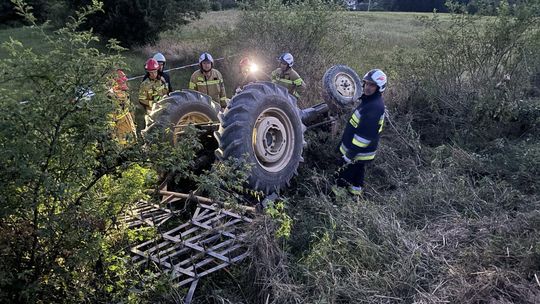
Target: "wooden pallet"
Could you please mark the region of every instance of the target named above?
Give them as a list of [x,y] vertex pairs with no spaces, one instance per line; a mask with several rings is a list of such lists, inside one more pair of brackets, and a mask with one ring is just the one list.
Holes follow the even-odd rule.
[[[130,248],[133,263],[141,267],[154,266],[153,275],[157,276],[166,272],[174,282],[174,286],[181,287],[191,284],[184,303],[190,303],[199,280],[203,277],[237,263],[247,257],[248,253],[243,241],[246,227],[252,220],[233,211],[208,204],[199,203],[191,218],[186,222],[166,231],[162,231],[153,239],[135,245]],[[119,221],[131,228],[144,226],[159,227],[175,216],[175,212],[165,206],[173,200],[180,200],[179,195],[167,195],[158,205],[142,201],[134,205]]]

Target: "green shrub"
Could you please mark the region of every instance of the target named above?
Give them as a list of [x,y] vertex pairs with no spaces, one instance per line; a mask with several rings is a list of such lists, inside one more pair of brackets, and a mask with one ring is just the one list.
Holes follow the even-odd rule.
[[[168,143],[143,146],[142,140],[125,146],[113,140],[109,114],[114,110],[114,103],[106,96],[115,68],[124,66],[123,59],[117,53],[123,49],[111,40],[106,54],[92,47],[99,40],[89,31],[77,31],[88,15],[98,10],[98,5],[86,7],[72,22],[52,33],[33,23],[34,36],[45,46],[40,51],[13,40],[1,44],[8,56],[0,61],[0,70],[10,72],[0,74],[0,89],[4,111],[0,115],[0,182],[0,244],[3,259],[0,268],[0,302],[54,302],[59,303],[120,301],[133,297],[133,287],[140,283],[140,276],[124,261],[127,238],[122,230],[116,230],[117,218],[127,206],[138,199],[145,198],[144,190],[156,186],[156,174],[148,167],[154,167],[160,171],[175,170],[185,172],[194,156],[198,143],[195,136],[185,138],[175,150]],[[89,88],[96,94],[92,97],[85,96]]]
[[214,1],[210,3],[210,9],[213,11],[218,11],[222,10],[222,6],[220,2]]
[[[538,1],[532,4],[517,6],[512,14],[507,4],[503,0],[495,17],[479,17],[455,12],[450,23],[441,23],[437,16],[425,23],[430,29],[429,34],[421,40],[422,51],[415,54],[399,54],[398,73],[408,85],[410,97],[407,111],[413,111],[417,118],[414,126],[427,143],[437,145],[447,140],[465,140],[476,137],[495,137],[501,126],[509,130],[519,110],[520,100],[525,100],[533,85],[532,81],[540,66],[536,50],[540,42],[538,16]],[[529,125],[524,128],[529,129],[533,125]]]
[[[345,29],[345,25],[341,22],[338,14],[341,8],[326,1],[290,1],[286,4],[282,4],[282,1],[272,0],[268,1],[259,1],[242,12],[239,22],[231,33],[217,42],[221,50],[244,55],[250,55],[261,67],[265,74],[267,81],[271,71],[278,67],[277,57],[286,51],[292,53],[295,59],[294,67],[306,82],[309,88],[300,101],[316,101],[320,99],[320,80],[327,69],[332,65],[339,63],[340,56],[349,50],[347,41],[350,37]],[[239,82],[239,71],[233,68],[228,73],[228,78]]]

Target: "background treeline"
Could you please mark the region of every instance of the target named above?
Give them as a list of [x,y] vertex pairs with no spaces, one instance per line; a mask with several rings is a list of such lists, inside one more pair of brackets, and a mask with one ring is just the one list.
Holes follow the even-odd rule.
[[[94,14],[82,25],[82,29],[92,29],[96,33],[106,38],[115,38],[127,47],[154,42],[158,37],[159,32],[184,24],[199,17],[201,12],[211,10],[218,10],[235,6],[235,2],[231,0],[210,1],[206,0],[161,0],[157,1],[103,0],[102,10]],[[89,0],[31,0],[25,2],[31,6],[38,25],[50,19],[55,29],[67,24],[69,16],[73,16],[76,10],[95,1]],[[0,0],[0,27],[20,26],[28,23],[16,12],[14,3],[10,0]]]
[[[224,0],[163,0],[155,1],[103,0],[102,12],[98,12],[83,25],[87,30],[91,28],[97,33],[106,38],[114,38],[118,40],[125,46],[142,45],[154,42],[158,39],[158,33],[186,23],[199,17],[201,12],[238,7],[247,8],[269,2],[264,0],[248,0],[244,1]],[[32,9],[38,25],[50,19],[56,28],[66,24],[68,16],[72,16],[75,11],[82,6],[91,4],[93,0],[50,0],[31,0],[26,2]],[[364,9],[390,11],[421,12],[431,12],[435,10],[442,12],[448,12],[447,0],[382,0],[376,1],[358,0],[357,9]],[[0,0],[0,28],[25,25],[24,18],[17,14],[12,0]],[[494,14],[501,0],[460,0],[455,2],[464,5],[469,13]],[[283,5],[298,2],[304,2],[309,6],[313,6],[312,1],[298,1],[282,0]],[[528,1],[526,0],[508,0],[511,7]],[[347,1],[335,0],[329,1],[345,6]]]
[[[381,0],[377,1],[361,0],[358,3],[362,9],[366,9],[369,4],[371,10],[397,11],[414,12],[431,12],[434,10],[441,12],[448,12],[447,0]],[[493,14],[501,1],[499,0],[460,0],[456,1],[453,1],[465,6],[468,12],[473,13],[480,12],[484,14]],[[507,1],[511,6],[519,4],[526,1],[516,0],[510,0],[512,1]]]

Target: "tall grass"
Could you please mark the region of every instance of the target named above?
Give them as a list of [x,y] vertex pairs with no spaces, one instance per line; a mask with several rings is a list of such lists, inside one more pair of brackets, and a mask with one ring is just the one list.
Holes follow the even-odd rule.
[[[540,202],[538,177],[540,165],[538,138],[539,100],[535,93],[535,76],[540,66],[535,50],[540,42],[537,16],[507,15],[502,7],[498,16],[479,19],[464,15],[421,15],[423,20],[404,14],[336,12],[328,13],[348,26],[331,28],[332,38],[350,36],[349,44],[340,50],[320,48],[320,52],[343,55],[333,62],[350,64],[361,72],[373,67],[381,67],[390,74],[389,89],[385,95],[390,113],[376,160],[368,169],[366,194],[362,198],[351,197],[347,192],[333,186],[336,155],[333,151],[339,140],[335,135],[319,132],[307,133],[306,161],[290,188],[283,195],[289,203],[287,211],[294,223],[290,239],[275,239],[275,224],[265,218],[255,224],[252,240],[254,256],[250,267],[241,270],[236,278],[245,286],[240,297],[235,291],[220,295],[220,299],[260,303],[540,303],[540,246]],[[494,88],[506,71],[513,71],[510,82]],[[311,64],[300,51],[299,71]],[[214,283],[212,294],[232,289]],[[267,40],[260,40],[270,53],[277,50]],[[250,45],[244,41],[234,41],[230,44]],[[505,60],[497,67],[497,55]]]
[[[202,14],[201,19],[183,27],[163,33],[156,45],[146,46],[136,51],[149,56],[158,51],[163,52],[167,58],[171,58],[171,64],[194,63],[201,51],[210,51],[215,57],[232,56],[228,60],[218,63],[218,69],[225,73],[225,82],[230,96],[237,81],[238,63],[242,56],[251,55],[262,67],[265,73],[269,74],[277,65],[275,58],[284,51],[291,51],[296,59],[296,69],[309,84],[310,98],[315,102],[320,101],[320,82],[325,70],[335,63],[347,64],[362,73],[374,67],[389,69],[392,65],[396,48],[402,48],[415,52],[419,47],[419,37],[425,30],[420,18],[428,18],[433,14],[419,13],[351,12],[337,10],[314,12],[308,18],[313,19],[316,27],[326,27],[325,33],[315,33],[325,45],[319,48],[328,51],[331,45],[332,51],[326,53],[323,59],[320,54],[315,55],[305,46],[299,45],[299,40],[305,39],[310,35],[302,32],[293,27],[286,26],[284,22],[294,23],[300,21],[295,18],[295,11],[303,11],[302,7],[277,9],[271,6],[266,8],[266,12],[272,14],[265,17],[265,9],[243,11],[232,10]],[[192,71],[172,71],[172,80],[181,79],[185,80]],[[184,89],[187,85],[187,81],[179,82],[175,87]],[[445,22],[450,19],[449,15],[442,15],[441,19]],[[141,74],[143,69],[137,67]]]
[[[47,46],[39,40],[41,37],[36,30],[30,27],[21,27],[17,28],[0,29],[0,40],[2,42],[11,40],[11,39],[20,41],[26,46],[30,47],[36,51],[40,51],[44,50]],[[8,55],[4,48],[0,48],[0,58],[4,58]]]
[[[535,93],[540,62],[537,52],[540,42],[537,17],[523,18],[521,25],[531,26],[523,33],[513,17],[504,16],[473,20],[461,15],[439,15],[428,24],[417,17],[432,18],[431,14],[345,12],[337,10],[308,12],[281,10],[272,11],[231,11],[205,14],[201,20],[187,27],[164,33],[156,46],[150,46],[130,52],[131,72],[141,74],[144,60],[154,52],[161,51],[171,60],[170,65],[195,62],[200,51],[211,51],[215,57],[249,53],[264,62],[267,73],[275,67],[274,59],[281,51],[292,50],[297,59],[296,69],[306,78],[312,92],[307,103],[317,101],[320,77],[330,65],[341,63],[349,65],[361,73],[376,66],[383,69],[391,76],[385,96],[390,113],[376,160],[368,169],[366,196],[356,198],[333,186],[337,155],[333,152],[340,136],[319,131],[307,133],[306,162],[300,168],[300,173],[284,196],[289,203],[287,211],[294,223],[290,239],[275,239],[276,223],[262,215],[255,223],[250,237],[254,256],[251,263],[201,282],[197,299],[203,302],[242,303],[540,303],[540,182],[540,148],[538,142],[540,101]],[[492,60],[486,47],[505,48],[496,41],[513,41],[520,46],[501,71],[494,69],[496,77],[486,77],[473,63],[478,59]],[[322,25],[307,19],[289,20],[294,14],[322,18],[328,28],[322,30],[309,28],[301,33],[322,33],[304,53],[305,39],[288,39],[294,26],[280,31],[279,26],[301,23],[314,27]],[[238,56],[217,65],[227,76],[225,80],[229,88],[234,86],[234,75]],[[170,73],[177,89],[186,88],[182,73],[190,74],[192,70]],[[519,66],[509,82],[496,89],[502,72]],[[527,39],[515,40],[521,32]],[[477,76],[485,81],[469,81]]]

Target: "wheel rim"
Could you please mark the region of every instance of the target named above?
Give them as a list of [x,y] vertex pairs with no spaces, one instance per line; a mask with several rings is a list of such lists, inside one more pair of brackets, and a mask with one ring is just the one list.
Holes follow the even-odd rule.
[[277,108],[268,108],[259,115],[255,123],[252,135],[252,143],[257,161],[266,171],[273,172],[278,172],[284,168],[290,161],[293,152],[295,137],[294,139],[293,125],[288,116],[281,110]]
[[355,94],[356,90],[356,87],[354,79],[349,75],[345,73],[341,72],[335,76],[334,81],[335,86],[338,93],[344,97],[349,98],[353,98]]
[[173,141],[175,145],[176,143],[179,135],[183,134],[184,128],[188,125],[202,123],[204,123],[213,122],[213,121],[210,117],[203,113],[199,112],[190,112],[190,113],[183,115],[175,126],[174,128],[174,132]]

